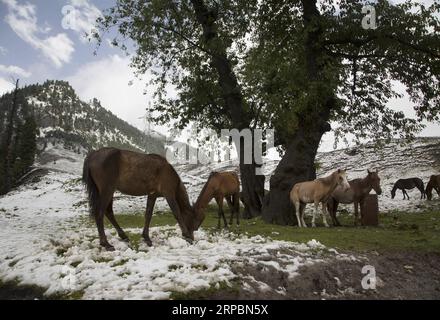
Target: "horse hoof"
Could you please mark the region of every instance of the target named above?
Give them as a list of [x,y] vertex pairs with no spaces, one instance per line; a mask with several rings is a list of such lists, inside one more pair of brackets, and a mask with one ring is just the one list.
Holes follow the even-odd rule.
[[130,242],[130,240],[126,235],[124,236],[120,236],[121,241],[128,243]]
[[152,241],[148,239],[144,239],[144,242],[148,245],[146,246],[152,247]]
[[115,250],[114,246],[110,245],[106,245],[104,246],[107,252],[108,250],[110,252],[115,251]]

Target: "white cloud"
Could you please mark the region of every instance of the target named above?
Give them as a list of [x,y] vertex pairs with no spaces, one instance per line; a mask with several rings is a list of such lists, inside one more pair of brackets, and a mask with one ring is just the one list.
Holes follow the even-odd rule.
[[[133,69],[129,68],[130,60],[128,57],[122,57],[118,55],[112,55],[98,61],[89,63],[81,66],[75,74],[66,78],[77,92],[81,99],[88,101],[95,97],[101,101],[102,106],[108,109],[119,117],[140,129],[144,129],[145,124],[143,118],[145,115],[148,102],[152,100],[152,93],[143,94],[145,90],[145,85],[148,81],[146,76],[143,80],[135,78],[133,74]],[[165,133],[167,128],[154,127],[155,130]]]
[[102,15],[101,11],[87,0],[70,0],[68,5],[63,8],[63,14],[65,15],[63,19],[63,28],[70,29],[78,33],[81,41],[84,42],[88,41],[90,39],[90,35],[95,29],[96,19]]
[[18,4],[16,0],[1,0],[8,8],[8,13],[6,16],[5,20],[8,24],[19,37],[52,61],[56,67],[61,67],[64,63],[68,63],[74,50],[73,43],[67,35],[63,33],[60,33],[54,36],[44,36],[49,30],[47,25],[39,28],[36,13],[36,7],[30,3]]
[[20,67],[12,65],[7,66],[5,65],[0,64],[0,73],[8,75],[15,75],[15,76],[27,78],[31,76],[31,73],[25,70]]
[[14,86],[12,82],[0,77],[0,96],[4,94],[13,90],[14,88]]

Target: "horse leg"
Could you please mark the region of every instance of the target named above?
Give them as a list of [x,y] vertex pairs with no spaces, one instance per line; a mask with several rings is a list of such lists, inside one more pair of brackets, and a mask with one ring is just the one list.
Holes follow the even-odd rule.
[[300,214],[302,226],[305,228],[307,228],[307,226],[304,220],[304,212],[306,205],[305,203],[300,203]]
[[100,240],[100,245],[106,248],[106,250],[110,251],[114,251],[115,250],[113,246],[109,244],[109,243],[105,234],[104,227],[104,216],[111,201],[113,196],[113,192],[109,190],[103,190],[105,191],[101,192],[99,202],[100,204],[98,212],[96,213],[95,220],[97,227]]
[[319,206],[319,202],[315,202],[314,205],[314,210],[312,220],[312,227],[316,227],[315,220],[315,219],[318,214]]
[[409,200],[410,199],[408,194],[406,190],[404,188],[405,195],[406,193],[407,200]]
[[341,225],[338,220],[336,214],[339,203],[338,201],[333,198],[332,198],[326,203],[328,204],[327,211],[328,211],[331,218],[334,226],[341,226]]
[[322,202],[321,205],[322,203],[322,216],[323,222],[325,226],[325,227],[329,227],[328,222],[327,224],[326,214],[327,216],[326,206],[326,202]]
[[221,218],[223,218],[225,228],[227,228],[228,227],[226,219],[224,214],[223,205],[223,196],[217,196],[215,199],[217,203],[218,207],[218,229],[222,228],[221,227]]
[[302,224],[300,218],[301,213],[300,210],[300,202],[298,201],[296,202],[295,203],[295,211],[297,219],[298,227],[302,227]]
[[402,189],[403,196],[403,200],[405,200],[406,199],[405,194],[405,189]]
[[354,201],[354,225],[357,226],[358,226],[359,222],[360,222],[359,215],[359,203],[358,201]]
[[142,235],[144,239],[148,246],[152,247],[152,242],[149,236],[149,228],[153,212],[154,207],[157,197],[154,195],[149,195],[147,199],[147,204],[145,214],[145,223]]
[[112,208],[113,203],[113,199],[112,199],[107,209],[105,214],[107,218],[112,224],[115,228],[117,232],[119,237],[124,241],[129,241],[129,239],[128,237],[119,225],[116,220],[114,216],[113,207]]
[[224,226],[226,228],[228,228],[228,226],[227,222],[223,208],[224,200],[223,202],[224,198],[225,197],[221,196],[219,198],[219,206],[222,218],[223,218]]
[[233,200],[233,196],[226,196],[225,198],[227,202],[229,210],[230,210],[230,218],[229,223],[232,227],[233,222],[234,212]]
[[240,206],[239,193],[236,193],[232,196],[234,209],[236,216],[237,227],[240,223],[239,219],[240,213]]

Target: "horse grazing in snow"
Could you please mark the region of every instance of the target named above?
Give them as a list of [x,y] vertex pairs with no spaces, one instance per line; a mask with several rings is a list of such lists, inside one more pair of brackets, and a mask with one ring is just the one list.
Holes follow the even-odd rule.
[[307,227],[303,217],[305,208],[307,203],[314,203],[315,209],[313,213],[312,226],[315,227],[315,219],[318,212],[319,204],[322,204],[323,223],[327,227],[329,226],[326,219],[326,204],[330,196],[337,186],[342,186],[344,191],[349,189],[350,187],[348,183],[345,170],[339,169],[326,177],[316,179],[312,181],[301,182],[294,185],[290,193],[290,199],[295,207],[298,224],[299,227]]
[[421,199],[425,198],[425,194],[424,185],[423,181],[419,178],[409,178],[407,179],[401,179],[397,180],[392,189],[391,194],[392,199],[394,199],[397,188],[398,189],[402,190],[403,196],[403,200],[405,200],[405,195],[409,201],[409,197],[406,191],[406,189],[410,189],[417,188],[421,193]]
[[382,190],[380,186],[380,179],[378,175],[378,171],[373,171],[367,170],[368,173],[366,177],[361,179],[356,179],[349,181],[350,189],[344,191],[342,187],[339,186],[334,190],[327,203],[327,208],[330,215],[335,226],[341,226],[337,219],[336,214],[337,208],[339,203],[347,204],[354,203],[355,219],[354,224],[357,225],[359,221],[359,206],[373,188],[378,195],[382,194]]
[[431,175],[430,179],[426,187],[426,188],[425,192],[428,200],[432,200],[432,190],[434,189],[440,197],[440,175]]
[[145,217],[145,225],[143,231],[143,237],[148,245],[152,245],[149,235],[149,228],[155,203],[157,197],[165,197],[182,231],[183,237],[190,241],[194,240],[193,232],[197,230],[203,220],[203,216],[197,216],[190,203],[185,187],[177,173],[164,157],[154,154],[145,154],[113,148],[103,148],[89,154],[84,161],[82,179],[87,188],[91,215],[95,218],[101,245],[111,252],[115,248],[109,244],[105,234],[103,220],[105,215],[115,228],[120,238],[127,241],[128,237],[118,224],[113,213],[113,194],[117,190],[124,194],[135,196],[148,196]]
[[227,223],[223,209],[223,201],[225,198],[231,211],[230,222],[229,222],[232,226],[234,214],[236,217],[237,225],[239,225],[239,212],[240,190],[240,182],[237,173],[230,171],[223,172],[212,172],[204,186],[194,206],[197,216],[203,216],[206,208],[210,201],[214,198],[218,206],[218,228],[221,228],[221,218],[223,218],[224,226],[227,227]]

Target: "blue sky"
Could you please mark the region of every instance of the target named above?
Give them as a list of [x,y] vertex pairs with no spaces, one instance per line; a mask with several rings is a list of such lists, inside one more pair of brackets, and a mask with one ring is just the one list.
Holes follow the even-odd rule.
[[[85,34],[93,29],[94,22],[101,12],[114,4],[114,0],[36,0],[32,1],[14,0],[0,0],[0,94],[12,89],[11,78],[19,78],[21,85],[39,82],[43,82],[47,79],[60,79],[69,81],[82,99],[87,100],[97,96],[104,106],[128,122],[142,129],[145,125],[142,117],[148,102],[151,98],[151,94],[144,94],[148,76],[138,80],[129,66],[130,59],[119,49],[111,46],[110,41],[115,35],[110,33],[105,35],[104,40],[95,57],[96,42],[89,42]],[[167,127],[156,127],[156,129],[166,134]]]
[[[87,101],[94,97],[98,98],[106,108],[125,120],[141,129],[145,128],[143,117],[148,103],[151,99],[151,91],[146,89],[148,74],[139,79],[134,76],[133,71],[129,66],[130,58],[124,55],[121,50],[110,46],[110,40],[115,34],[105,34],[103,43],[95,56],[96,43],[90,42],[85,38],[85,32],[89,32],[93,27],[94,22],[101,12],[114,4],[114,0],[0,0],[0,94],[12,89],[11,77],[20,79],[22,85],[45,81],[47,79],[59,79],[69,81],[80,97]],[[404,111],[409,117],[414,115],[408,96],[390,101],[390,107]],[[428,124],[427,128],[420,134],[424,136],[440,136],[440,126],[436,124]],[[332,134],[327,134],[320,150],[330,150],[332,146]],[[154,129],[166,134],[168,130],[167,126],[153,126]],[[399,91],[404,92],[404,87],[400,86]]]

